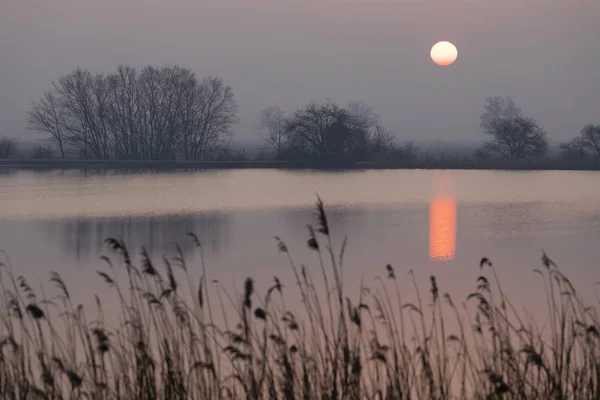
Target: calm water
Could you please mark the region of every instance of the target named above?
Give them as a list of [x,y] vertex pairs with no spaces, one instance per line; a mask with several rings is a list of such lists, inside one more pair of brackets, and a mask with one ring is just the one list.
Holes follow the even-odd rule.
[[154,256],[174,255],[174,244],[178,241],[194,269],[200,259],[185,234],[194,231],[202,241],[211,278],[240,286],[243,278],[250,275],[258,279],[258,287],[267,287],[275,274],[292,287],[290,270],[285,257],[277,252],[274,235],[286,241],[295,260],[318,272],[318,258],[306,248],[307,224],[314,222],[313,206],[317,192],[326,203],[333,229],[334,245],[339,247],[346,233],[348,238],[345,260],[345,281],[356,286],[361,279],[368,283],[383,273],[386,263],[394,265],[401,277],[412,268],[426,289],[430,274],[437,275],[440,288],[461,300],[474,289],[480,257],[486,256],[493,260],[506,289],[531,306],[540,296],[543,286],[532,270],[540,266],[540,256],[543,248],[585,293],[593,294],[594,282],[600,281],[600,172],[408,171],[378,171],[331,173],[303,171],[239,170],[195,172],[142,173],[61,171],[39,172],[13,170],[0,172],[0,249],[7,251],[14,270],[36,284],[46,280],[51,270],[59,271],[71,286],[73,294],[86,300],[107,289],[93,271],[104,268],[99,256],[110,253],[102,241],[109,236],[122,237],[137,253],[144,244]]

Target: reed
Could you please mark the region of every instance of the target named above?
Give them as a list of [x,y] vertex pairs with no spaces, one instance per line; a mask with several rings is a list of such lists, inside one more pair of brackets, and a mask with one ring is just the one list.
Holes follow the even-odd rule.
[[[316,224],[308,226],[307,246],[314,251],[319,268],[311,269],[296,263],[287,244],[275,237],[278,251],[286,257],[295,281],[285,284],[276,276],[265,292],[257,293],[255,281],[247,277],[241,291],[233,291],[210,279],[198,237],[188,234],[200,254],[200,280],[193,282],[186,260],[179,248],[173,258],[164,258],[158,266],[142,248],[139,265],[134,264],[127,245],[117,238],[106,239],[112,256],[103,258],[107,266],[96,274],[108,285],[105,295],[118,299],[119,308],[109,311],[116,323],[110,323],[101,297],[96,296],[96,309],[86,309],[73,299],[62,277],[54,271],[49,275],[54,295],[47,297],[43,289],[34,290],[26,279],[15,274],[5,253],[0,261],[0,393],[4,399],[333,399],[600,399],[600,342],[597,308],[587,305],[561,270],[544,254],[536,272],[544,283],[548,324],[542,329],[506,296],[491,261],[483,257],[473,292],[456,302],[445,292],[435,276],[429,277],[428,293],[422,292],[414,273],[400,277],[393,265],[382,266],[382,275],[371,284],[361,283],[358,293],[351,297],[344,285],[344,242],[339,250],[332,246],[332,234],[323,203],[318,199]],[[399,279],[412,279],[415,293],[401,293]],[[285,300],[299,296],[300,304],[290,308]]]

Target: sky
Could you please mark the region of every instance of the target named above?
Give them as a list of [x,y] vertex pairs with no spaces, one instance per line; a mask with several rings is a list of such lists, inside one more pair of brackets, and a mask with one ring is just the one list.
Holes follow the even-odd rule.
[[[174,64],[192,69],[198,76],[217,75],[232,87],[238,103],[240,120],[233,128],[237,142],[259,141],[256,116],[263,107],[275,105],[290,113],[309,102],[330,100],[342,104],[360,100],[372,106],[399,140],[452,143],[481,141],[484,135],[478,130],[479,120],[487,96],[512,96],[525,113],[536,118],[547,130],[550,139],[558,143],[576,135],[584,124],[600,123],[600,6],[599,0],[206,0],[0,0],[0,135],[32,137],[26,128],[26,111],[56,79],[80,66],[95,72],[113,72],[120,63],[141,68],[149,64],[160,66]],[[450,67],[438,67],[428,58],[431,46],[442,39],[453,42],[458,48],[458,60]]]

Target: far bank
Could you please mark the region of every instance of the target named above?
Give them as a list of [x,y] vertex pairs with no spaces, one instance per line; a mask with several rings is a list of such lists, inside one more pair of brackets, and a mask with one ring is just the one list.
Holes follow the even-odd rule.
[[16,168],[21,169],[162,169],[271,169],[284,169],[297,170],[302,169],[325,170],[358,170],[381,169],[450,169],[485,170],[576,170],[589,171],[600,170],[600,160],[576,161],[552,160],[528,161],[495,161],[477,162],[469,160],[460,161],[454,160],[398,162],[342,162],[334,163],[274,161],[180,161],[158,160],[59,160],[55,159],[43,160],[19,159],[5,159],[0,161],[0,169]]

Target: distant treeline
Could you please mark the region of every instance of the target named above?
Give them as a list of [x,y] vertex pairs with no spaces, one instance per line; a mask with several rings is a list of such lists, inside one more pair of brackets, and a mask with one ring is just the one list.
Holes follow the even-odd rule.
[[45,159],[14,160],[8,159],[0,159],[0,173],[7,168],[25,168],[41,171],[74,169],[78,170],[100,172],[108,172],[117,170],[121,172],[173,171],[188,171],[238,169],[269,169],[292,170],[362,170],[389,169],[429,169],[452,170],[511,170],[515,171],[544,170],[566,170],[595,171],[600,170],[600,159],[570,160],[562,158],[531,160],[476,160],[471,157],[430,157],[424,156],[415,160],[367,161],[360,162],[344,161],[271,161],[250,160],[206,161],[148,160],[117,160]]
[[[54,82],[28,113],[29,129],[47,134],[51,145],[38,145],[27,154],[19,154],[15,140],[0,139],[0,158],[9,158],[107,160],[235,161],[248,161],[247,153],[231,151],[231,129],[238,120],[237,107],[232,88],[216,77],[199,78],[189,69],[173,66],[159,68],[151,66],[138,70],[131,67],[121,66],[112,74],[92,73],[83,69],[77,69]],[[273,161],[317,165],[342,165],[358,163],[375,163],[381,165],[432,165],[436,164],[493,165],[546,165],[550,162],[562,165],[596,165],[595,160],[600,158],[600,125],[589,124],[582,127],[578,136],[560,146],[560,155],[549,155],[547,134],[542,125],[532,117],[526,116],[512,98],[495,96],[486,99],[484,110],[480,117],[480,128],[484,137],[482,145],[471,154],[452,158],[440,153],[434,155],[422,153],[412,141],[399,142],[400,135],[384,127],[374,109],[362,102],[352,102],[344,107],[332,102],[312,103],[288,115],[277,106],[264,108],[257,119],[257,133],[263,140],[263,148],[254,158],[260,161]]]

